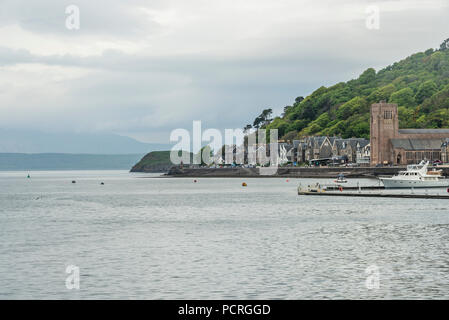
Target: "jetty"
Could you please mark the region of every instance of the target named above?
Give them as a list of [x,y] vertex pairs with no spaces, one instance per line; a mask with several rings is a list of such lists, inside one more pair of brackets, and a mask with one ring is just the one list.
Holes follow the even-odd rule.
[[427,199],[449,199],[449,195],[427,194],[403,194],[397,193],[399,194],[375,193],[360,193],[338,192],[325,192],[321,193],[313,192],[298,192],[298,195],[311,196],[329,196],[352,197],[360,197],[383,198],[404,198]]
[[[440,193],[427,193],[427,189],[425,193],[415,193],[415,189],[407,189],[395,190],[392,192],[381,192],[377,190],[387,190],[382,186],[351,187],[331,186],[325,186],[318,183],[317,184],[304,188],[300,186],[298,188],[298,195],[303,196],[323,196],[346,197],[385,198],[396,198],[419,199],[449,199],[449,193],[440,194]],[[376,192],[369,192],[374,190]]]

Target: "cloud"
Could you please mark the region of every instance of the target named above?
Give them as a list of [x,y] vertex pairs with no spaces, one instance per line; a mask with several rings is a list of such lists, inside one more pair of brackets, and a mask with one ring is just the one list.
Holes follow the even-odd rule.
[[[147,1],[42,1],[37,2],[3,0],[0,5],[0,126],[58,131],[95,132],[110,132],[138,137],[150,142],[167,142],[171,130],[179,127],[190,128],[192,120],[203,120],[204,127],[225,128],[241,127],[252,120],[263,108],[270,107],[279,112],[297,96],[307,94],[322,85],[329,85],[356,77],[368,67],[381,68],[414,52],[437,46],[447,37],[449,8],[446,1],[432,0],[424,2],[411,0],[391,1],[330,0],[312,1],[237,0]],[[79,5],[82,28],[78,31],[65,29],[65,7],[69,4]],[[374,31],[365,28],[365,6],[377,4],[381,11],[381,29]]]

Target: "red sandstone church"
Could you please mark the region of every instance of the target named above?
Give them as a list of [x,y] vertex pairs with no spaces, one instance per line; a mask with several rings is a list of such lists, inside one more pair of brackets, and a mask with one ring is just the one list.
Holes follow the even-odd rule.
[[447,147],[449,140],[449,129],[399,129],[398,113],[398,109],[396,104],[382,102],[371,105],[371,120],[370,124],[371,134],[370,140],[371,148],[371,165],[384,164],[388,163],[398,165],[418,163],[422,160],[427,160],[431,161],[440,160],[444,162],[448,162],[447,155]]

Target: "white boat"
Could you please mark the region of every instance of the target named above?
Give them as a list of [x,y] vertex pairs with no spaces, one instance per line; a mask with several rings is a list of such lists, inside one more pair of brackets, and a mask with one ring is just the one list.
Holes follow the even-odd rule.
[[342,183],[346,183],[348,182],[345,178],[343,174],[339,174],[336,180],[333,181],[338,184]]
[[430,171],[428,170],[429,162],[421,161],[421,163],[417,165],[408,165],[406,171],[400,171],[399,174],[394,176],[390,178],[380,178],[384,185],[386,189],[397,188],[426,188],[449,187],[449,181],[442,176],[442,170],[438,170],[434,169]]

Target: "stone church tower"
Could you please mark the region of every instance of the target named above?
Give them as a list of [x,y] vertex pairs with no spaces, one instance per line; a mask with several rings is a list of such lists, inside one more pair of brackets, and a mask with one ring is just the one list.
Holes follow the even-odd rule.
[[382,102],[371,105],[370,133],[371,132],[370,138],[371,150],[371,165],[376,165],[385,161],[392,163],[394,163],[394,156],[391,151],[390,143],[391,139],[397,138],[399,129],[398,112],[397,105],[384,102]]

